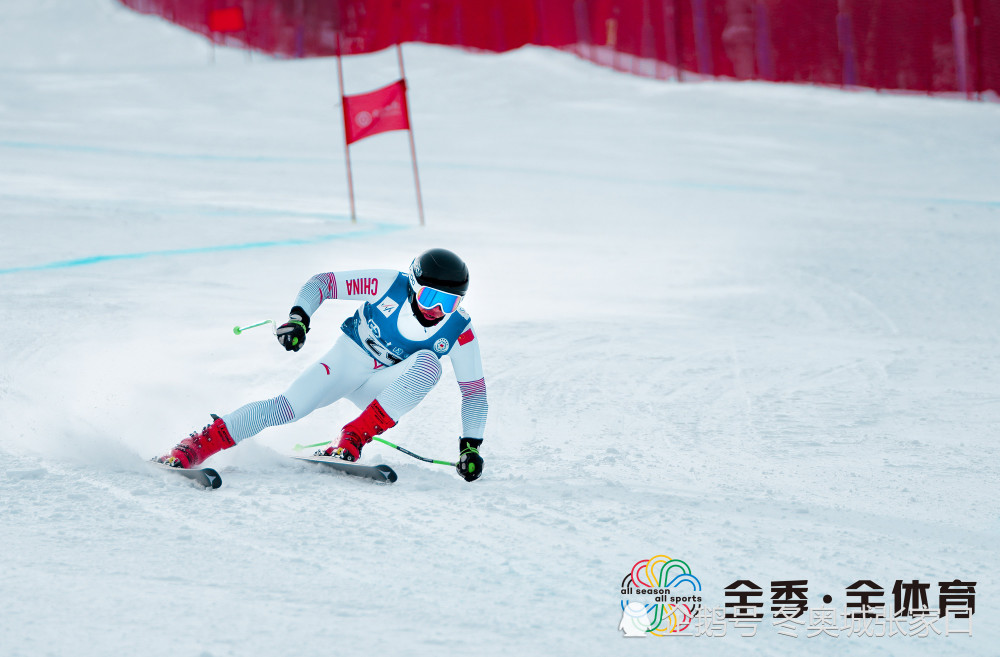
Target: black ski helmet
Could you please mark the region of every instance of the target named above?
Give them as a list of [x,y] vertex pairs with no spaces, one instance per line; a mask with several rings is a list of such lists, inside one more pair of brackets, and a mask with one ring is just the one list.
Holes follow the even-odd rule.
[[442,248],[433,248],[422,253],[413,260],[410,267],[411,289],[414,282],[421,286],[429,287],[453,294],[464,296],[467,292],[469,284],[469,273],[465,262],[453,252]]

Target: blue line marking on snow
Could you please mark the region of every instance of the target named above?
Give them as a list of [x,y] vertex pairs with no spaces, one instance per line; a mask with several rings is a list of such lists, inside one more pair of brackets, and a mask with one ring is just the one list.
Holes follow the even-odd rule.
[[404,225],[379,224],[370,229],[324,235],[309,238],[254,242],[234,244],[118,254],[98,255],[40,264],[0,269],[0,275],[33,271],[41,271],[77,267],[122,260],[135,260],[161,256],[161,257],[280,247],[311,245],[336,240],[385,234],[410,228]]

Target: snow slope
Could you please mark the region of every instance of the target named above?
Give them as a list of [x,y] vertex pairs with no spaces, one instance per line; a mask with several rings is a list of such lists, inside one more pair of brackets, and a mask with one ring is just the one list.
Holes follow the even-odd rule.
[[[0,652],[4,656],[133,654],[163,655],[460,654],[990,655],[998,644],[1000,354],[998,281],[1000,106],[753,83],[666,84],[615,74],[558,52],[530,49],[490,57],[419,45],[405,47],[428,227],[418,229],[405,135],[380,135],[353,148],[360,223],[349,223],[334,61],[278,61],[210,47],[193,35],[105,0],[1,0],[0,19]],[[470,486],[449,471],[373,444],[364,458],[393,465],[401,480],[387,488],[311,470],[285,459],[294,444],[330,439],[356,412],[346,401],[212,458],[226,485],[211,494],[142,464],[218,413],[278,393],[332,343],[352,304],[329,302],[317,313],[305,350],[286,354],[263,328],[235,338],[230,327],[283,316],[303,281],[315,272],[371,266],[404,268],[416,252],[439,244],[467,258],[473,281],[467,304],[482,341],[490,403],[483,479]],[[932,582],[957,579],[978,581],[973,636],[787,638],[765,618],[755,637],[623,639],[619,585],[634,563],[660,553],[685,560],[700,580],[706,606],[723,607],[727,585],[748,578],[767,590],[772,580],[808,579],[810,608],[845,605],[847,585],[870,578],[890,592],[895,579]],[[447,370],[440,386],[386,437],[422,455],[454,459],[460,423],[457,388]],[[346,62],[348,93],[392,81],[396,57],[388,51]]]

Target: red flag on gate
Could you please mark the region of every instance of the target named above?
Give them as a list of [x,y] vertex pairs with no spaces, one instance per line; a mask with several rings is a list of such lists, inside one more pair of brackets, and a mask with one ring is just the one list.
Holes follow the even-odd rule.
[[242,7],[230,7],[230,8],[210,10],[208,17],[208,26],[210,31],[223,33],[244,31],[246,26]]
[[405,90],[405,80],[402,79],[394,83],[371,92],[343,97],[343,104],[346,140],[348,145],[370,136],[388,131],[399,130],[406,130],[410,129]]

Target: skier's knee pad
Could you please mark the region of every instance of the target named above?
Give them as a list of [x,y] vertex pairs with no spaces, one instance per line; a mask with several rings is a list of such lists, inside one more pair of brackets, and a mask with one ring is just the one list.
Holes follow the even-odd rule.
[[430,350],[420,350],[413,355],[414,359],[412,367],[412,370],[421,380],[426,382],[428,390],[434,386],[439,381],[442,374],[442,369],[438,358]]

